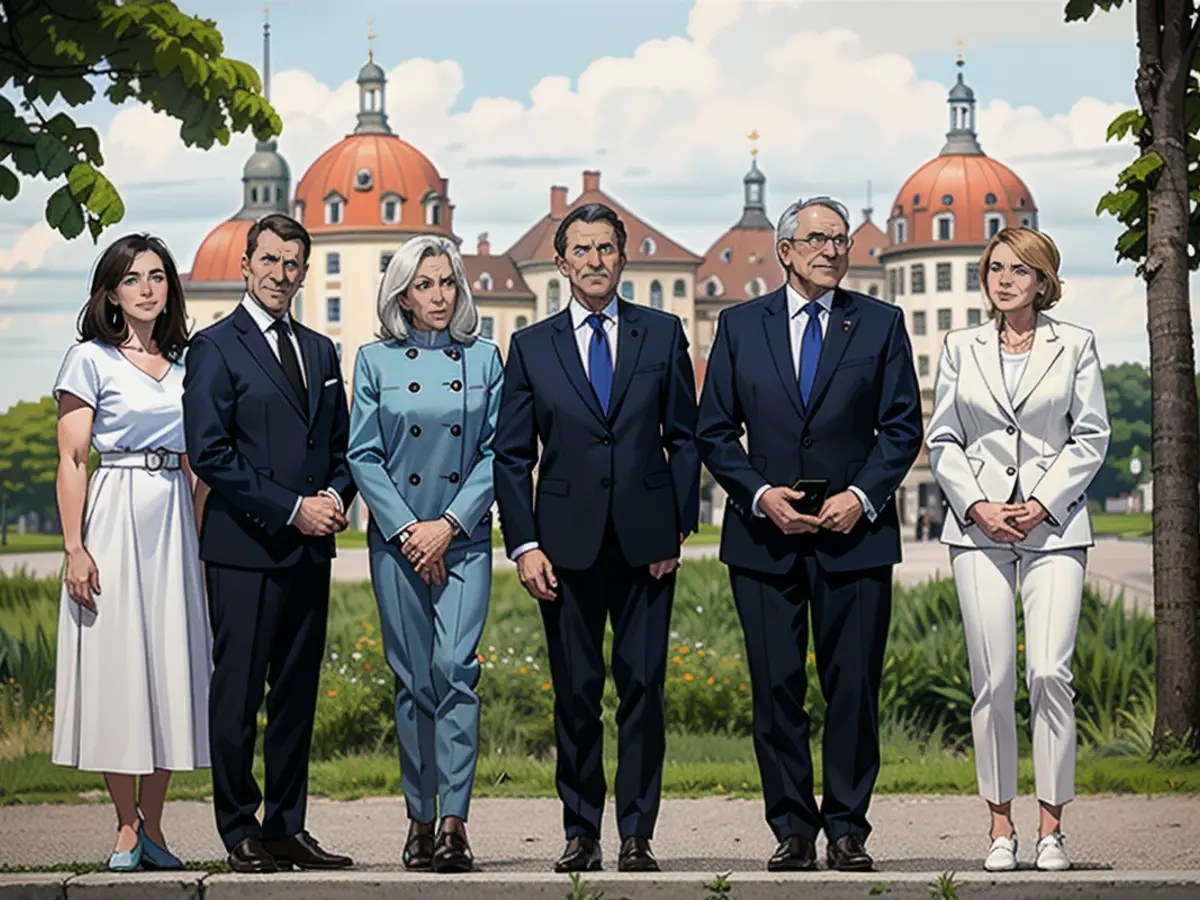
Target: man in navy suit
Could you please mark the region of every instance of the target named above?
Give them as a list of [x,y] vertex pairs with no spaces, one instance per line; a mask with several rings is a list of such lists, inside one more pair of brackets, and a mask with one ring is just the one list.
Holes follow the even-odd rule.
[[[920,396],[902,309],[838,287],[849,266],[849,215],[841,204],[823,196],[787,208],[777,227],[777,254],[787,274],[786,285],[765,296],[721,312],[700,403],[697,440],[705,465],[729,495],[719,555],[727,565],[744,632],[753,691],[755,747],[762,777],[767,820],[780,844],[767,865],[773,871],[815,868],[817,833],[826,832],[828,865],[839,870],[870,870],[874,864],[864,845],[870,830],[866,815],[879,766],[878,697],[891,604],[892,566],[902,558],[895,493],[918,454],[922,439]],[[806,660],[811,612],[817,672],[828,705],[823,738],[824,791],[820,808],[815,801],[806,698]],[[804,494],[791,488],[800,479],[828,479],[828,497],[812,516],[795,509]]]
[[[557,780],[567,842],[555,871],[595,871],[602,867],[599,839],[606,789],[603,769],[601,703],[606,671],[602,650],[606,617],[614,628],[612,671],[618,694],[619,760],[615,788],[622,871],[658,871],[650,846],[659,807],[665,739],[663,695],[670,617],[681,541],[698,527],[700,462],[694,442],[696,407],[694,374],[682,325],[676,316],[618,300],[615,293],[625,262],[626,229],[615,211],[601,204],[587,204],[564,216],[554,238],[557,267],[572,286],[569,308],[515,334],[510,345],[494,445],[495,489],[507,551],[516,561],[521,582],[541,606],[556,697]],[[538,467],[535,504],[533,470]]]
[[[196,335],[187,352],[183,404],[187,452],[198,477],[211,488],[200,533],[200,556],[205,562],[213,645],[210,720],[214,813],[234,872],[274,872],[281,868],[345,868],[351,859],[326,852],[305,829],[309,753],[326,630],[334,533],[347,527],[343,512],[356,493],[347,466],[348,411],[339,363],[332,341],[298,324],[289,311],[306,271],[312,241],[302,225],[284,215],[269,215],[250,227],[242,268],[247,294],[231,314]],[[257,719],[266,680],[269,687],[264,743],[265,811],[261,827],[255,815],[264,797],[252,775]]]

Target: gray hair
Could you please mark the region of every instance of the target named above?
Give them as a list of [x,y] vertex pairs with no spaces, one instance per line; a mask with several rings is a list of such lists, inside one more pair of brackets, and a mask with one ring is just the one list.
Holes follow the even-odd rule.
[[780,217],[776,230],[776,245],[783,241],[794,239],[797,228],[800,212],[805,209],[816,206],[825,207],[835,213],[844,221],[848,236],[851,228],[848,210],[842,203],[828,196],[819,196],[804,200],[798,200],[787,207]]
[[398,300],[410,288],[422,259],[445,255],[449,259],[457,287],[456,304],[447,329],[453,341],[468,345],[472,344],[478,336],[480,317],[472,296],[463,261],[455,243],[449,239],[434,235],[424,235],[410,239],[392,256],[379,286],[377,298],[377,310],[384,337],[405,340],[410,332],[408,319]]

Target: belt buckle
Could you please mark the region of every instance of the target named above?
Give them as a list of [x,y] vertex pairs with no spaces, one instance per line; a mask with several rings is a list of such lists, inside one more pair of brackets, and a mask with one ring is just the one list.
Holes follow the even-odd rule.
[[168,451],[161,449],[145,450],[145,464],[147,469],[151,472],[156,472],[165,470],[168,456]]

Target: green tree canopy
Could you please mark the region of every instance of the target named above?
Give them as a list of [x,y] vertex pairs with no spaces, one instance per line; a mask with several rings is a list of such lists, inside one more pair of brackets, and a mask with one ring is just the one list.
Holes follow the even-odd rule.
[[0,540],[5,540],[8,511],[35,511],[41,515],[53,515],[56,507],[55,480],[58,460],[57,445],[57,404],[48,396],[36,402],[19,402],[0,416],[0,520]]
[[188,15],[166,0],[0,0],[0,89],[20,95],[16,103],[0,94],[0,198],[12,201],[22,188],[17,174],[64,183],[49,196],[44,213],[48,223],[70,240],[88,229],[93,239],[124,217],[124,205],[116,188],[101,171],[104,162],[99,136],[93,128],[77,124],[65,111],[49,116],[47,108],[58,101],[72,108],[91,101],[99,91],[115,105],[133,99],[180,121],[180,137],[185,145],[208,149],[215,143],[228,144],[232,132],[252,131],[260,141],[281,133],[282,122],[262,93],[261,80],[252,65],[224,57],[224,41],[213,20]]

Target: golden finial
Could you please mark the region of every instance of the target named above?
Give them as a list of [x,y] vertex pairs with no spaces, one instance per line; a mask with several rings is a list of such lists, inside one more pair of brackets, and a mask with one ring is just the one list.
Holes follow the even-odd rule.
[[959,49],[958,56],[956,61],[956,65],[960,67],[964,66],[964,58],[962,52],[962,50],[964,43],[961,39],[957,41],[957,45]]
[[264,8],[264,15],[269,15],[269,5],[265,5]]
[[369,62],[373,63],[373,41],[375,37],[373,30],[373,19],[368,19],[369,29],[368,39],[369,45]]
[[756,129],[750,132],[747,136],[748,139],[753,142],[751,153],[752,157],[756,157],[758,153],[757,141],[758,143],[760,136]]

